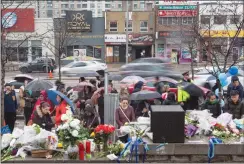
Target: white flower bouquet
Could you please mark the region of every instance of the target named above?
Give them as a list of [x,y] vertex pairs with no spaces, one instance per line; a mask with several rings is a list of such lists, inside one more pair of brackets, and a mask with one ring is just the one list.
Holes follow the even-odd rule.
[[57,131],[58,138],[63,144],[63,146],[66,150],[69,145],[75,146],[76,142],[80,140],[81,141],[89,138],[89,134],[88,129],[84,128],[80,120],[73,118],[72,113],[71,111],[67,110],[66,114],[61,115],[61,119],[64,123],[59,126],[58,127],[56,131]]

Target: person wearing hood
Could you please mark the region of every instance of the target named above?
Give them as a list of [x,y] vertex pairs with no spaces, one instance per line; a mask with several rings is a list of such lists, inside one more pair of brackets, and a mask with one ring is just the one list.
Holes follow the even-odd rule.
[[33,119],[33,114],[36,109],[36,107],[40,105],[40,103],[44,101],[45,102],[47,102],[50,106],[50,112],[52,113],[54,109],[52,104],[50,100],[48,98],[47,92],[44,90],[40,92],[40,95],[35,104],[32,112],[31,119]]
[[209,111],[212,115],[212,117],[217,118],[221,113],[221,107],[219,102],[217,98],[216,99],[216,95],[212,92],[210,92],[207,96],[207,98],[201,108],[201,110],[207,110],[205,109],[209,110]]
[[232,90],[230,93],[230,97],[231,97],[225,104],[224,111],[229,113],[233,115],[233,119],[239,119],[244,118],[244,104],[239,97],[239,92],[236,90]]
[[166,99],[164,100],[163,105],[178,105],[177,101],[176,100],[176,96],[174,92],[169,92]]
[[42,128],[48,131],[52,131],[50,130],[54,127],[54,123],[52,121],[50,114],[50,105],[46,102],[41,102],[39,106],[36,107],[38,108],[34,111],[33,122],[34,123],[38,125]]
[[134,93],[141,91],[144,84],[142,81],[140,81],[136,83],[134,87],[134,90],[131,92]]
[[95,128],[98,124],[99,126],[99,122],[98,117],[95,111],[95,107],[94,104],[93,104],[91,99],[87,99],[89,100],[86,100],[85,104],[84,115],[84,120],[83,118],[84,123],[84,127],[89,128]]
[[232,90],[236,90],[238,91],[240,100],[244,99],[243,98],[243,94],[244,90],[243,92],[243,87],[240,82],[238,76],[232,76],[231,81],[232,82],[228,85],[227,94],[227,98],[230,98],[230,93]]

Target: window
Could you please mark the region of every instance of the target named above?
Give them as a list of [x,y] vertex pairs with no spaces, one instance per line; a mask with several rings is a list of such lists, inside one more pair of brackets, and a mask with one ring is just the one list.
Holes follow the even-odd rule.
[[134,9],[138,9],[138,4],[134,4],[133,7]]
[[78,63],[76,63],[72,66],[75,67],[82,67],[86,66],[86,63],[80,62]]
[[60,5],[56,4],[55,3],[54,8],[58,8],[59,6]]
[[146,21],[140,21],[140,32],[147,32],[148,30],[148,22]]
[[101,8],[101,3],[98,3],[97,6],[97,8]]
[[118,29],[116,28],[118,28],[117,23],[117,21],[112,21],[114,22],[110,22],[110,32],[117,32]]
[[203,15],[201,17],[201,24],[205,24],[209,25],[210,24],[210,20],[211,16]]
[[109,4],[105,4],[105,8],[110,8],[112,6]]
[[95,4],[93,3],[91,3],[90,6],[90,8],[95,8]]
[[47,17],[52,18],[53,16],[53,11],[51,10],[47,10]]
[[65,4],[63,4],[62,3],[61,8],[65,8]]
[[238,24],[240,21],[240,15],[233,15],[235,16],[230,16],[230,24]]
[[74,9],[74,4],[70,4],[70,8],[73,9]]
[[65,14],[65,10],[61,10],[61,14]]
[[98,9],[98,13],[99,15],[102,14],[102,9]]
[[122,4],[118,4],[118,7],[119,9],[122,8]]
[[185,25],[189,25],[193,24],[193,19],[195,18],[191,17],[185,17],[183,18],[182,19],[182,24]]
[[[132,32],[133,30],[133,22],[131,21],[129,21],[128,26],[128,32]],[[126,31],[126,20],[125,22],[125,33]]]
[[173,17],[172,20],[172,25],[178,25],[178,18],[177,17]]
[[144,9],[145,7],[145,3],[144,2],[140,2],[140,9]]
[[77,8],[81,8],[81,4],[77,4]]
[[87,8],[87,4],[82,4],[82,8]]
[[227,16],[221,15],[218,15],[214,16],[214,24],[226,24]]

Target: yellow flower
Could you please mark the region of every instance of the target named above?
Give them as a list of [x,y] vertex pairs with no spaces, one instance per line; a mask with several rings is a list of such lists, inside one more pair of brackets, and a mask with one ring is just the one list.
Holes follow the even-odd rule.
[[129,124],[127,121],[124,125],[125,125],[125,126]]
[[95,137],[95,133],[93,131],[90,135],[90,137],[94,138]]
[[62,143],[58,143],[57,147],[60,148],[64,147],[63,146]]
[[125,145],[122,143],[120,143],[120,148],[123,149],[124,149]]

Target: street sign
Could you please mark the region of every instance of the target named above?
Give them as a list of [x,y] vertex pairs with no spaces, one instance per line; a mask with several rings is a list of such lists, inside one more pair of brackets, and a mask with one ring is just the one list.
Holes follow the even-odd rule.
[[195,5],[162,5],[157,9],[162,10],[194,10],[198,7]]

